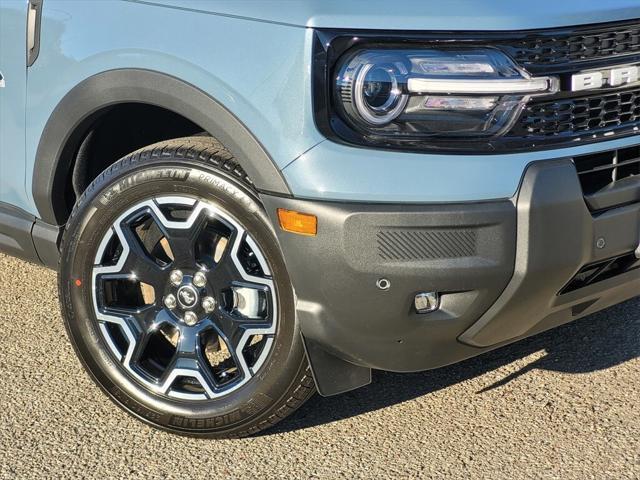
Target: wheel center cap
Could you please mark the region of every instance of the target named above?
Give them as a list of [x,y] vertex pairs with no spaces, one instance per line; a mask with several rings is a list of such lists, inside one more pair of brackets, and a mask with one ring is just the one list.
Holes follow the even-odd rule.
[[198,299],[199,295],[195,288],[191,285],[184,285],[178,289],[177,296],[178,302],[183,309],[190,309],[198,304]]

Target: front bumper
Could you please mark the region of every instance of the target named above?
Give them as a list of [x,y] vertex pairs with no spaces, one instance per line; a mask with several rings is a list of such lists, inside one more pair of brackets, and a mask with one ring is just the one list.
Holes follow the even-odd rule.
[[[415,371],[446,365],[594,312],[640,294],[640,261],[634,258],[620,273],[563,294],[564,289],[584,266],[603,260],[634,253],[640,242],[640,203],[635,203],[594,216],[587,208],[574,164],[570,158],[532,163],[527,169],[515,198],[475,203],[412,205],[321,202],[265,196],[265,204],[276,225],[275,212],[278,207],[315,214],[318,218],[318,236],[310,237],[295,235],[276,228],[297,297],[297,312],[305,340],[319,346],[331,355],[357,366],[396,371]],[[434,313],[418,315],[413,308],[413,297],[420,291],[436,291],[441,293],[441,308]],[[375,283],[384,277],[392,284],[388,290],[380,290]]]

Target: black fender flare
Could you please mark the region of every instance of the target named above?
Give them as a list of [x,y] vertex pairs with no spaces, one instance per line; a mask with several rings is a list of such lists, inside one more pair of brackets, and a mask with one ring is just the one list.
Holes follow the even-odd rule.
[[240,120],[211,96],[194,86],[170,75],[150,70],[136,69],[115,69],[96,74],[84,80],[67,93],[56,107],[46,123],[37,150],[33,173],[32,191],[35,203],[42,220],[53,225],[61,225],[66,221],[65,186],[75,148],[96,115],[107,107],[123,103],[142,103],[162,107],[181,115],[199,126],[222,143],[233,154],[252,180],[259,191],[287,195],[291,193],[280,171],[265,149]]

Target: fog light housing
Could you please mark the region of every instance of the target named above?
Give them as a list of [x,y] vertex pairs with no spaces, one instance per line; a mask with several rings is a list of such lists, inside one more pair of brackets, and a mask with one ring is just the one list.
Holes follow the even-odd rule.
[[440,300],[438,292],[421,292],[416,294],[414,300],[414,306],[417,313],[420,314],[429,313],[439,309],[440,305]]

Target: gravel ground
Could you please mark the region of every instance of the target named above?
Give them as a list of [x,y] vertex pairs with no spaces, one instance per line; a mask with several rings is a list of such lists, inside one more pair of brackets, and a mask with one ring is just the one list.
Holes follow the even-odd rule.
[[640,297],[575,323],[451,367],[418,374],[377,373],[371,386],[337,397],[323,399],[317,396],[279,427],[254,438],[225,441],[194,440],[157,431],[136,421],[109,402],[82,370],[65,335],[57,301],[54,272],[0,255],[0,324],[4,330],[0,340],[0,478],[390,478],[507,478],[610,479],[640,478]]

